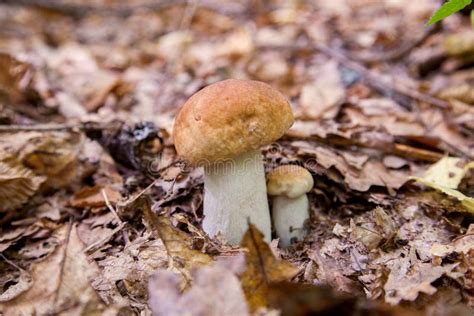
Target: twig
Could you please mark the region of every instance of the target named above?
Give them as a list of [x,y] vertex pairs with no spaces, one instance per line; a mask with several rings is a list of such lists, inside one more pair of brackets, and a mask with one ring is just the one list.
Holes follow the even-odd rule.
[[[112,15],[126,17],[143,10],[156,11],[164,10],[174,6],[186,5],[189,1],[185,0],[174,0],[158,1],[132,6],[128,5],[124,5],[112,7],[94,5],[78,4],[73,4],[51,0],[0,0],[0,4],[4,4],[14,6],[24,6],[47,10],[74,17],[79,18],[92,14],[107,16]],[[240,5],[221,5],[206,1],[205,3],[202,3],[201,7],[226,15],[233,15],[240,14],[243,9]]]
[[103,238],[93,243],[84,249],[83,251],[86,253],[92,250],[94,250],[101,246],[110,240],[114,235],[125,227],[126,223],[125,222],[121,222],[119,226],[118,226],[106,236]]
[[440,23],[435,25],[427,28],[416,38],[412,41],[407,41],[403,43],[397,48],[393,50],[384,52],[377,53],[373,52],[368,52],[354,53],[350,54],[350,58],[354,60],[366,63],[377,62],[385,62],[398,60],[402,58],[411,52],[415,48],[424,43],[430,36],[434,34],[440,30]]
[[[71,216],[68,223],[66,237],[64,241],[64,249],[63,256],[61,259],[60,263],[59,280],[59,285],[62,281],[62,279],[64,271],[67,258],[67,254],[70,238],[73,225],[73,219]],[[56,290],[53,303],[53,307],[57,305],[58,298],[58,294]]]
[[378,90],[387,91],[392,91],[418,101],[427,103],[443,109],[446,109],[450,107],[448,103],[444,101],[427,94],[422,93],[416,90],[414,90],[394,81],[393,79],[374,71],[368,69],[359,63],[356,62],[349,59],[341,53],[318,43],[314,43],[313,47],[322,53],[336,60],[346,67],[355,71],[365,78],[368,84]]
[[0,257],[7,263],[17,269],[21,272],[23,273],[24,272],[28,273],[28,272],[13,262],[11,261],[3,255],[4,254],[0,252]]
[[46,132],[55,131],[72,130],[76,129],[81,130],[106,129],[113,127],[117,122],[114,122],[105,124],[101,124],[93,122],[87,122],[83,123],[77,123],[55,124],[46,124],[24,125],[0,125],[0,133],[9,133],[25,131],[29,131]]
[[[131,197],[124,202],[125,205],[129,204],[133,202],[143,195],[145,193],[154,185],[155,185],[158,180],[160,180],[160,177],[158,177],[150,184],[136,195]],[[179,159],[179,160],[172,161],[172,162],[165,166],[159,169],[157,172],[159,174],[163,171],[177,164],[182,162],[183,161]]]
[[350,59],[340,52],[319,43],[312,43],[310,47],[298,44],[292,45],[278,46],[280,45],[263,46],[260,48],[275,49],[286,49],[306,51],[310,50],[313,51],[315,50],[331,58],[336,60],[347,68],[351,69],[361,75],[367,84],[376,90],[386,94],[392,94],[396,93],[417,101],[427,103],[440,108],[445,109],[450,107],[449,103],[440,99],[413,89],[394,81],[392,78],[369,69],[361,64]]
[[81,128],[81,124],[39,124],[35,125],[0,125],[0,133],[5,132],[9,132],[30,131],[40,131],[44,132],[53,131],[68,130]]
[[112,213],[118,221],[118,223],[122,224],[122,220],[121,220],[113,206],[112,206],[104,189],[103,190],[102,188],[101,193],[108,208]]

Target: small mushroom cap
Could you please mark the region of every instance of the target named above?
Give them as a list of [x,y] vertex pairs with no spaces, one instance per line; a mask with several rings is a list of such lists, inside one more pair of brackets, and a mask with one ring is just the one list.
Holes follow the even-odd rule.
[[290,198],[296,198],[310,191],[314,184],[312,176],[308,170],[296,165],[284,165],[276,168],[268,174],[267,187],[268,194],[273,195],[284,195]]
[[174,124],[173,135],[175,146],[178,154],[185,160],[193,165],[204,166],[228,159],[250,151],[255,150],[280,138],[293,123],[294,119],[290,104],[282,94],[267,84],[258,81],[229,79],[208,86],[191,96],[183,106],[177,116]]

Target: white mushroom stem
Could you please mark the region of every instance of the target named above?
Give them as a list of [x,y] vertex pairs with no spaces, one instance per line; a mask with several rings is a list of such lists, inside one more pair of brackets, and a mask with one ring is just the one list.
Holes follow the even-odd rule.
[[277,234],[280,239],[280,244],[282,247],[286,247],[290,246],[292,239],[301,240],[305,234],[304,223],[309,217],[309,205],[307,196],[304,194],[296,198],[289,198],[283,195],[273,197],[272,214],[275,229]]
[[248,220],[253,224],[264,234],[265,240],[269,243],[271,236],[271,221],[267,197],[265,175],[261,153],[257,151],[252,151],[236,157],[232,160],[224,161],[205,168],[204,187],[204,212],[203,229],[212,237],[220,231],[231,244],[239,244],[248,227]]

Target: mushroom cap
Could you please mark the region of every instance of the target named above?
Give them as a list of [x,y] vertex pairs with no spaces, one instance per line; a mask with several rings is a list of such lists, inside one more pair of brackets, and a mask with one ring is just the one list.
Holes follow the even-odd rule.
[[308,170],[302,167],[295,165],[284,165],[276,168],[269,173],[267,179],[267,191],[269,195],[284,195],[290,198],[296,198],[310,191],[314,184],[312,176]]
[[244,153],[255,150],[280,138],[293,123],[294,119],[290,104],[282,94],[267,84],[258,81],[229,79],[215,83],[204,88],[190,97],[182,107],[176,118],[173,130],[174,143],[178,154],[185,160],[193,165],[204,166],[229,159]]

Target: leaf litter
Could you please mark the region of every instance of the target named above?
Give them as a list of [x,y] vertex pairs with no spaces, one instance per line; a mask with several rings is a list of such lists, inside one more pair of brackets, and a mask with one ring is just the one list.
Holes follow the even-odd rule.
[[[140,0],[124,4],[103,0],[90,2],[28,1],[14,6],[10,0],[0,6],[0,22],[8,27],[0,31],[0,310],[6,315],[48,314],[195,315],[307,315],[317,313],[412,315],[470,315],[474,306],[473,235],[472,217],[474,140],[472,53],[474,49],[469,19],[460,14],[443,21],[443,28],[425,29],[424,25],[436,8],[432,1],[291,1],[205,1],[150,4]],[[171,132],[177,109],[188,97],[206,85],[231,77],[267,81],[289,97],[298,120],[280,141],[263,149],[266,171],[284,163],[302,164],[312,173],[316,185],[309,194],[311,212],[306,239],[286,249],[264,243],[259,232],[250,225],[241,246],[230,246],[220,237],[210,239],[202,230],[203,171],[185,165],[175,153]]]

